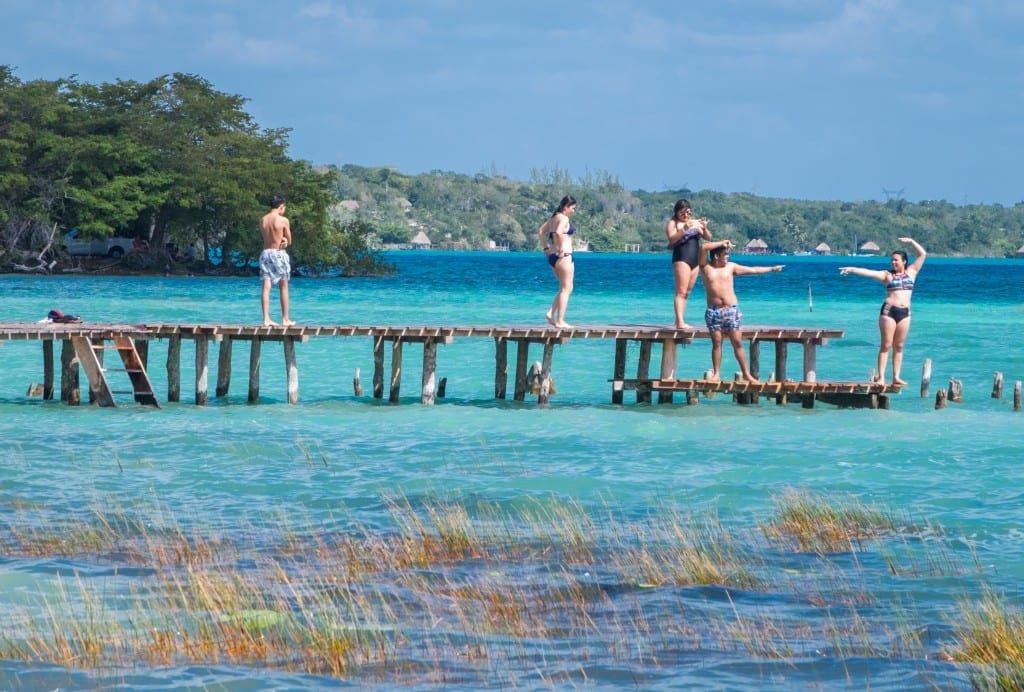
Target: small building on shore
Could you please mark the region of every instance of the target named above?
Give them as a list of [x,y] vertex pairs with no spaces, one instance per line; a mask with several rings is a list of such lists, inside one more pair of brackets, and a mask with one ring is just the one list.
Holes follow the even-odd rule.
[[432,245],[431,241],[424,231],[421,230],[415,234],[410,243],[413,249],[430,249]]
[[812,254],[819,255],[831,255],[831,249],[829,245],[823,242],[815,247]]
[[744,246],[744,254],[768,254],[769,250],[767,243],[761,239],[757,238],[751,240]]
[[878,255],[880,251],[880,247],[876,243],[872,241],[867,241],[861,245],[858,249],[858,254],[867,255]]

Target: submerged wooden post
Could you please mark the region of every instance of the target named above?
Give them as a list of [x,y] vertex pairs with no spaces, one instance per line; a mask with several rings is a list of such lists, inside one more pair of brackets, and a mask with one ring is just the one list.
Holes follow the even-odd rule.
[[54,378],[54,355],[53,340],[43,340],[43,362],[44,376],[42,396],[44,400],[53,400]]
[[636,396],[637,403],[651,403],[651,391],[647,381],[649,378],[649,370],[652,348],[652,342],[648,340],[644,340],[640,342],[640,347],[637,370],[637,379],[644,384],[637,387]]
[[948,394],[948,400],[955,403],[960,403],[963,401],[962,388],[962,383],[959,379],[952,378],[950,380]]
[[1021,411],[1022,382],[1019,380],[1017,380],[1014,385],[1013,402],[1013,411]]
[[250,347],[248,390],[247,400],[249,404],[258,402],[260,386],[261,352],[262,339],[257,337],[252,339]]
[[217,397],[222,397],[227,395],[229,391],[231,372],[232,340],[230,336],[225,336],[220,343],[219,347],[218,362],[218,375],[216,389],[215,393]]
[[699,403],[699,392],[695,389],[688,389],[685,391],[686,403],[688,405],[695,405]]
[[527,387],[527,380],[529,349],[529,341],[524,339],[516,340],[517,346],[516,367],[514,387],[514,401],[524,401]]
[[937,410],[945,408],[947,398],[947,394],[945,390],[940,390],[936,392],[936,396],[934,408]]
[[283,346],[285,361],[287,381],[287,393],[288,403],[293,405],[299,403],[299,389],[298,370],[295,349],[296,337],[285,337]]
[[403,342],[400,337],[395,337],[392,341],[391,372],[389,395],[389,402],[395,404],[399,403],[401,382]]
[[353,390],[355,396],[359,397],[363,395],[363,391],[362,386],[360,380],[360,369],[356,367],[353,379]]
[[207,405],[208,401],[208,359],[209,337],[198,334],[194,336],[195,350],[195,404],[201,406]]
[[63,339],[61,349],[61,400],[71,405],[78,405],[80,401],[79,390],[79,367],[75,351],[72,342],[68,339]]
[[995,399],[1001,399],[1003,394],[1003,373],[996,371],[994,377],[993,388],[991,397]]
[[438,398],[444,398],[446,395],[446,391],[447,377],[443,377],[439,380],[436,394]]
[[423,348],[423,362],[421,386],[421,403],[426,404],[435,404],[435,398],[436,351],[437,348],[436,340],[429,338],[424,341]]
[[506,337],[498,336],[494,338],[495,344],[495,371],[494,390],[496,399],[505,399],[507,390],[508,362],[508,343]]
[[[627,341],[617,337],[615,345],[615,352],[613,368],[613,380],[617,383],[624,379],[627,348]],[[612,404],[623,404],[623,391],[622,387],[613,385],[612,400]]]
[[176,402],[180,401],[180,358],[181,338],[179,334],[174,334],[169,337],[166,364],[168,384],[167,398],[168,402]]
[[930,384],[932,365],[931,359],[926,358],[922,368],[922,375],[920,393],[921,398],[927,398]]
[[372,383],[373,391],[373,398],[379,399],[383,398],[383,381],[384,359],[383,349],[384,337],[379,335],[374,337],[373,353],[374,365],[374,370]]
[[547,404],[549,399],[551,384],[551,366],[553,354],[554,342],[549,339],[544,341],[541,371],[541,378],[540,391],[538,395],[538,404]]

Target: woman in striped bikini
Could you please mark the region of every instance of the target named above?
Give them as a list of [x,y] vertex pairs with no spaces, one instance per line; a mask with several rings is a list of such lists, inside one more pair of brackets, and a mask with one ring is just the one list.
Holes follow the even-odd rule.
[[901,386],[908,384],[900,377],[904,346],[910,328],[911,298],[916,278],[925,260],[927,253],[921,245],[910,237],[900,237],[898,241],[910,245],[916,253],[915,261],[908,266],[908,254],[901,249],[891,254],[891,270],[871,270],[855,267],[840,267],[841,275],[852,274],[877,280],[885,284],[887,294],[879,316],[880,345],[877,362],[877,381],[884,382],[889,352],[893,351],[892,366],[892,384]]

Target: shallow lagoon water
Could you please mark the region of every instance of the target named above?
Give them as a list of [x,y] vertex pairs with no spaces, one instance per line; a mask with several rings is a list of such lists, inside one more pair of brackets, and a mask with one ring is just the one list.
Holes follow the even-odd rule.
[[[1024,417],[1011,409],[1012,382],[1024,376],[1024,357],[1015,338],[1024,332],[1024,265],[1014,261],[929,258],[918,282],[903,377],[911,383],[885,411],[735,405],[722,396],[693,405],[609,404],[613,341],[583,341],[557,347],[552,366],[558,391],[548,406],[493,400],[493,344],[488,339],[462,339],[438,348],[438,376],[447,378],[447,396],[432,407],[419,405],[419,348],[406,346],[401,405],[354,397],[351,380],[358,367],[367,391],[374,361],[369,338],[315,339],[298,346],[300,404],[286,403],[283,356],[273,344],[264,345],[260,404],[245,404],[248,350],[236,347],[231,395],[202,408],[191,404],[191,344],[183,345],[182,401],[154,411],[127,403],[111,410],[25,398],[28,383],[42,380],[39,343],[8,342],[0,346],[0,533],[74,522],[90,524],[108,508],[168,513],[182,530],[232,537],[273,552],[273,517],[297,517],[327,535],[360,526],[386,533],[397,529],[387,498],[401,497],[418,508],[439,497],[473,507],[481,503],[510,510],[537,502],[566,501],[591,516],[641,523],[659,508],[697,515],[712,512],[728,531],[755,534],[787,488],[851,498],[926,526],[948,560],[968,566],[955,574],[892,574],[885,564],[887,553],[906,549],[910,538],[821,560],[816,556],[763,548],[757,564],[773,582],[807,579],[828,570],[858,575],[855,591],[872,594],[856,611],[876,628],[877,652],[825,647],[804,629],[819,631],[824,613],[793,590],[677,586],[647,589],[575,575],[595,588],[595,640],[502,638],[495,647],[510,653],[485,665],[448,661],[444,681],[448,687],[513,686],[769,687],[946,688],[969,685],[968,669],[941,660],[961,603],[992,587],[1015,607],[1024,570],[1021,467]],[[399,274],[381,279],[296,280],[292,284],[293,318],[304,324],[540,324],[557,285],[539,254],[427,252],[393,253]],[[165,277],[2,276],[4,321],[35,321],[55,307],[91,322],[256,323],[259,317],[258,280],[247,278]],[[783,257],[785,272],[736,280],[746,324],[845,328],[846,336],[818,349],[818,379],[864,380],[875,363],[881,285],[837,272],[844,263],[883,268],[886,258]],[[342,679],[235,665],[146,666],[96,671],[23,661],[1,661],[2,688],[302,689],[380,683],[379,670],[356,670]],[[577,278],[568,318],[574,324],[668,324],[671,319],[671,277],[667,256],[576,254]],[[74,576],[108,590],[144,588],[152,574],[85,551],[70,559],[11,552],[0,557],[0,612],[17,613]],[[706,641],[696,645],[686,622],[724,623],[739,613],[791,624],[789,655],[776,657]],[[623,651],[609,648],[603,623],[637,622],[637,612],[651,618],[651,633]],[[697,376],[709,366],[709,345],[699,342],[680,350],[679,376]],[[890,634],[905,627],[918,634],[924,655],[894,655]],[[963,381],[965,401],[935,411],[933,394],[953,377]],[[160,371],[165,346],[157,341],[150,350],[151,375],[162,402],[167,384]],[[931,395],[922,399],[917,386],[924,358],[933,360]],[[690,323],[700,320],[702,292],[698,284],[686,315]],[[412,674],[396,682],[414,687],[437,685],[437,678]],[[533,563],[495,566],[504,575],[522,569],[541,582]],[[994,371],[1005,373],[1006,397],[990,396]],[[416,629],[422,646],[438,633]],[[735,364],[727,347],[722,368],[729,373]],[[737,256],[753,265],[769,259]],[[834,618],[852,612],[837,605]]]

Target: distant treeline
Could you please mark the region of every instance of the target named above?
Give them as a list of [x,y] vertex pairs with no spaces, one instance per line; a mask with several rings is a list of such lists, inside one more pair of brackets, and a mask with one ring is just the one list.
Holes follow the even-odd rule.
[[435,248],[537,250],[536,230],[566,193],[580,202],[574,221],[580,239],[596,251],[617,252],[629,247],[651,252],[665,251],[664,224],[677,198],[689,198],[698,216],[708,216],[714,237],[729,238],[741,246],[757,238],[775,252],[813,251],[824,243],[832,253],[849,253],[871,241],[884,252],[897,246],[899,236],[913,236],[935,255],[1010,256],[1024,244],[1024,202],[1007,209],[999,205],[956,206],[945,201],[817,202],[683,189],[659,192],[627,191],[613,175],[601,171],[575,179],[564,169],[534,169],[528,182],[514,181],[495,173],[471,175],[437,171],[411,176],[387,167],[321,166],[287,156],[287,129],[262,129],[243,108],[245,98],[216,91],[204,78],[187,74],[163,75],[147,82],[123,81],[93,85],[70,78],[21,82],[9,66],[0,65],[0,267],[49,269],[68,258],[61,246],[64,234],[75,228],[82,239],[121,236],[146,241],[147,252],[128,252],[123,261],[163,267],[162,249],[196,246],[213,255],[235,260],[223,263],[244,272],[263,247],[256,225],[274,193],[286,196],[295,240],[289,249],[295,264],[312,274],[342,268],[346,274],[378,274],[393,269],[374,248],[411,244],[425,236]]
[[628,246],[638,246],[643,251],[657,252],[666,250],[664,225],[677,198],[689,198],[698,216],[708,216],[714,237],[729,238],[741,245],[760,238],[771,251],[788,253],[813,251],[823,244],[834,254],[852,254],[865,243],[874,242],[884,253],[900,246],[897,237],[913,236],[935,255],[1013,256],[1024,243],[1024,201],[1008,208],[1000,205],[957,205],[944,201],[909,202],[898,197],[887,201],[810,201],[761,197],[752,194],[683,189],[657,192],[625,190],[615,177],[603,172],[576,179],[563,170],[533,170],[530,182],[516,182],[496,174],[468,175],[441,171],[409,176],[390,168],[347,165],[337,171],[339,198],[349,201],[350,212],[368,221],[383,244],[408,244],[422,230],[435,247],[483,249],[493,245],[519,251],[536,249],[535,231],[565,193],[574,195],[580,203],[573,221],[581,239],[588,241],[594,251],[621,252]]

